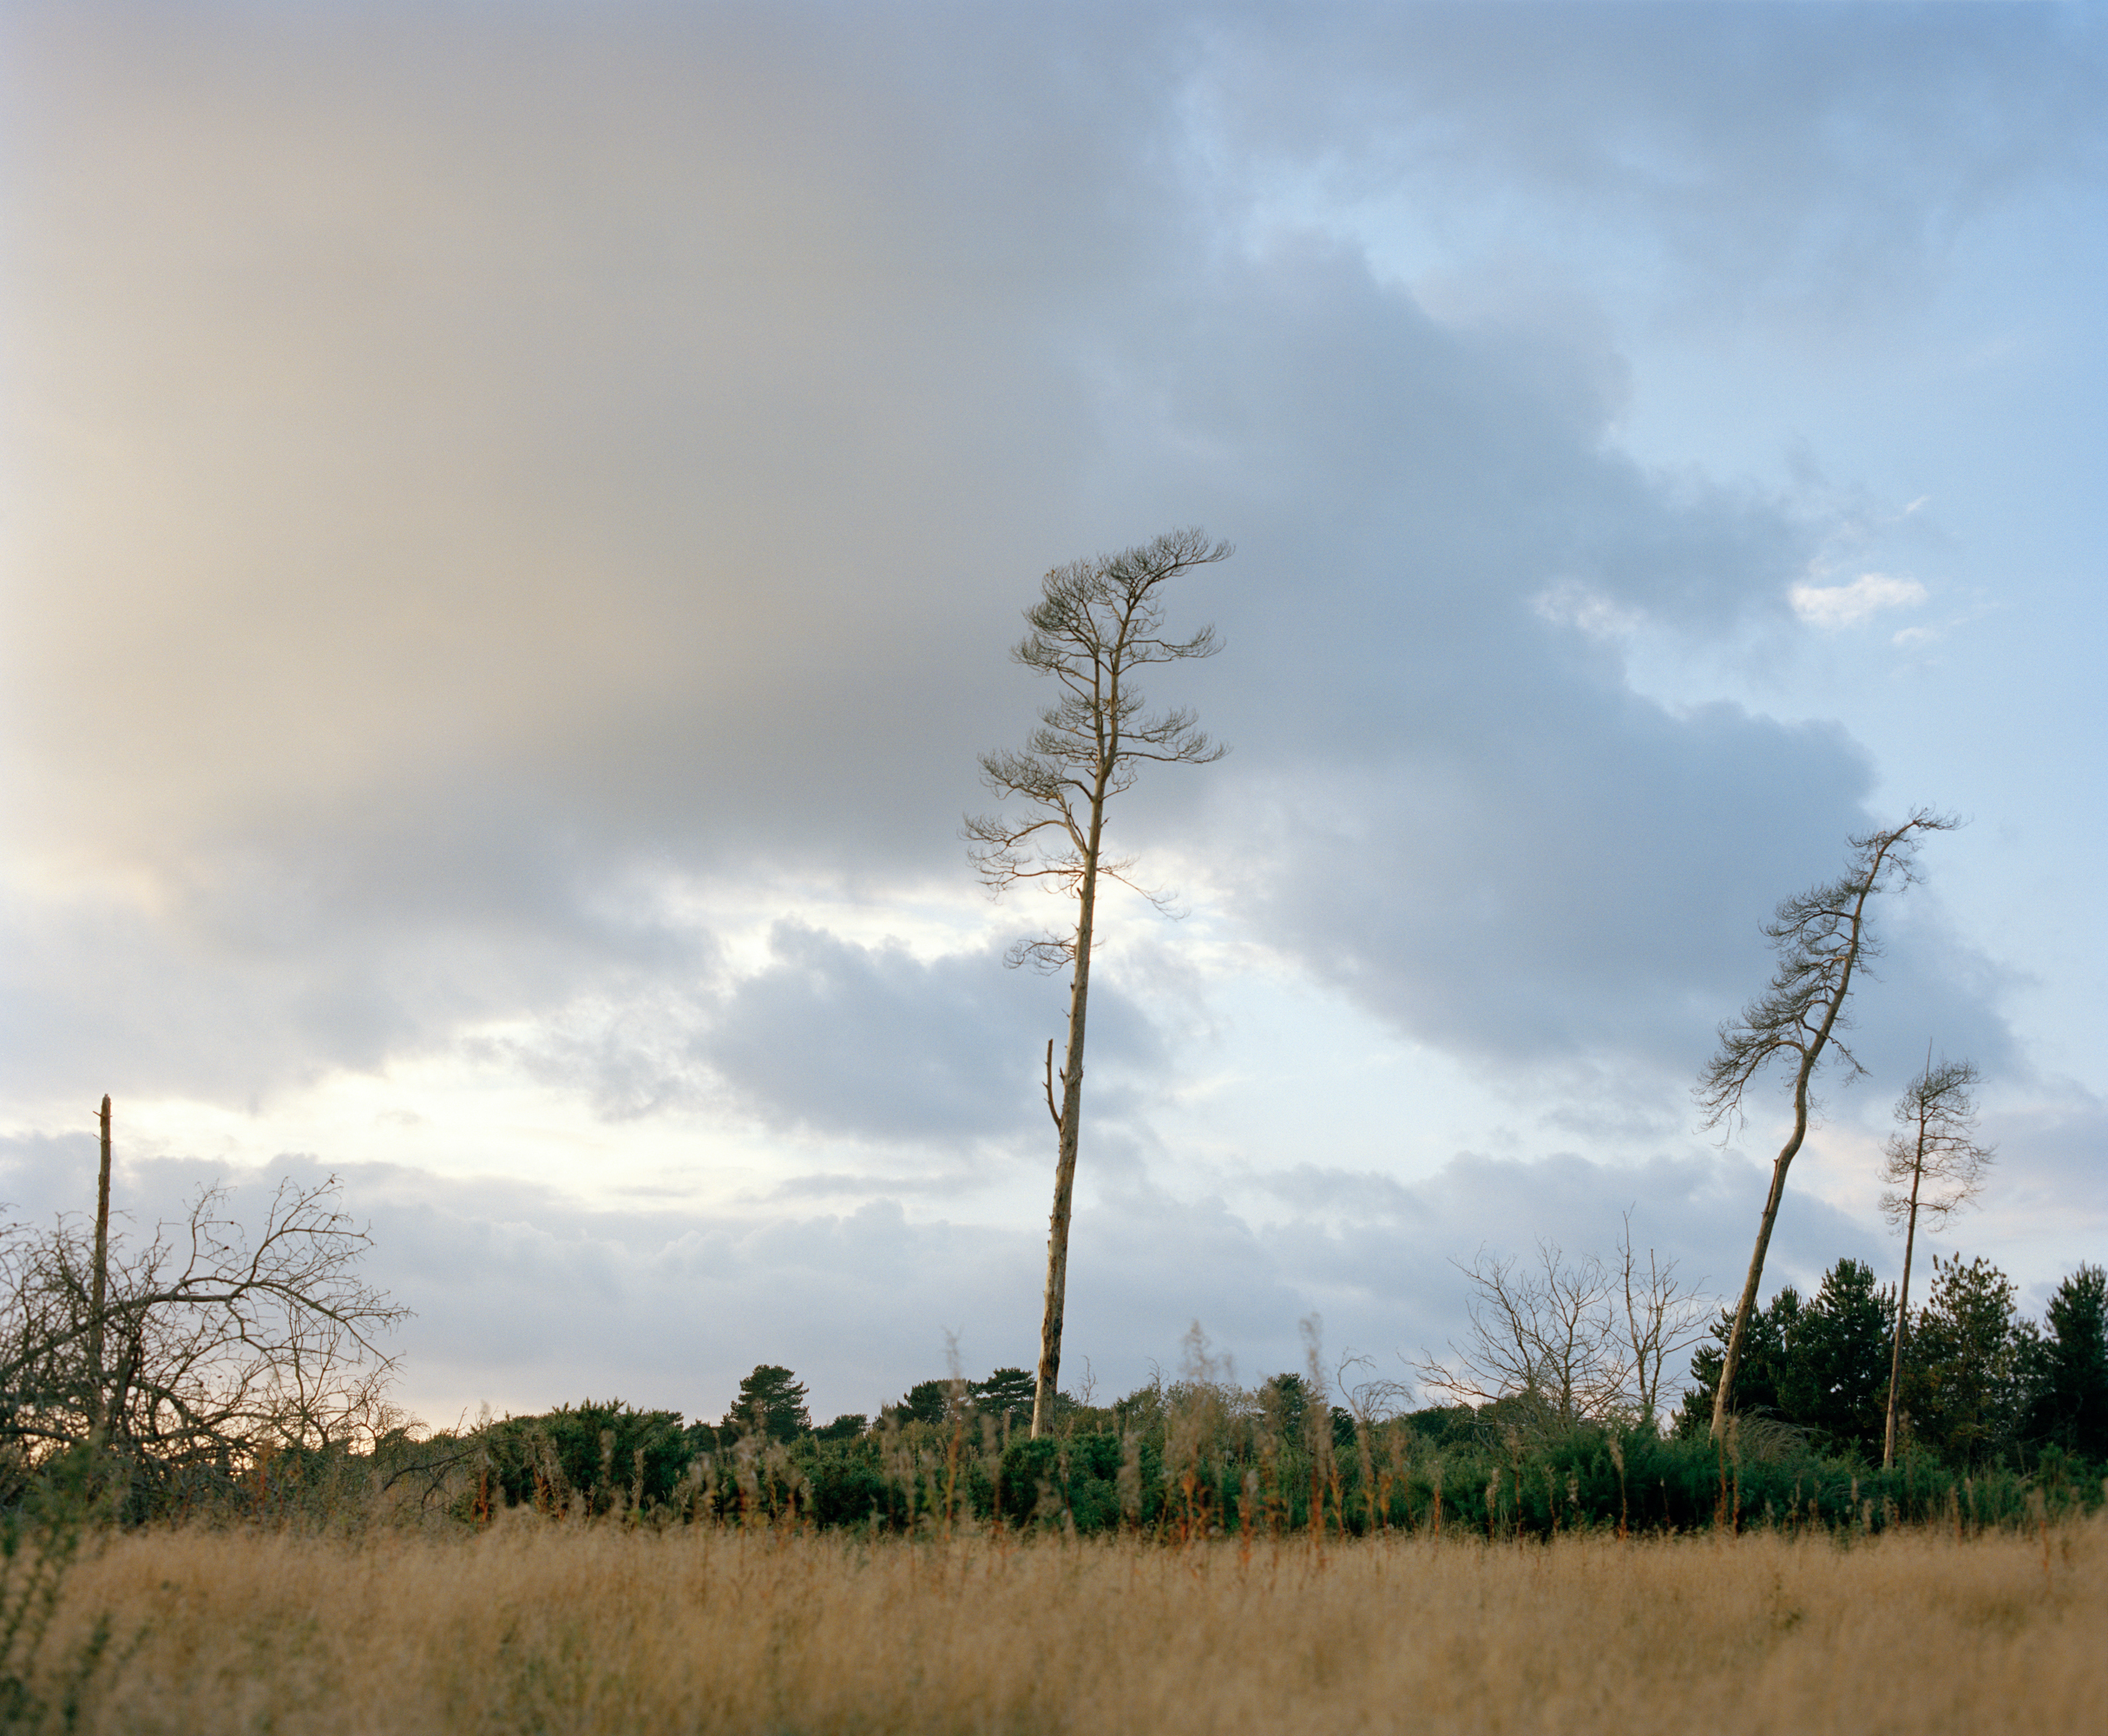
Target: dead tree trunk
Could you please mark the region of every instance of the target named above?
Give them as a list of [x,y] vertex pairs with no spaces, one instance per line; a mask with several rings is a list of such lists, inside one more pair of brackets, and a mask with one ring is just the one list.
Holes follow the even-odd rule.
[[[1031,1436],[1036,1439],[1052,1430],[1054,1397],[1057,1393],[1064,1323],[1067,1253],[1080,1133],[1086,1025],[1094,911],[1095,875],[1091,873],[1080,891],[1080,908],[1061,1106],[1055,1120],[1058,1132],[1057,1167],[1047,1248],[1047,1266]],[[1093,842],[1101,835],[1101,820],[1092,826]]]
[[89,1325],[89,1392],[88,1414],[91,1439],[99,1440],[105,1426],[104,1403],[105,1391],[104,1338],[107,1295],[112,1153],[112,1101],[107,1093],[99,1106],[100,1158]]

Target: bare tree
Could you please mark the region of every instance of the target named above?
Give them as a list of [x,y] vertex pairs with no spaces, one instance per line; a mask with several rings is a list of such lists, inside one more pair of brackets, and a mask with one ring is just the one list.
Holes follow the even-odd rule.
[[1701,1336],[1711,1306],[1709,1299],[1678,1281],[1675,1261],[1648,1249],[1644,1266],[1633,1246],[1628,1213],[1613,1269],[1592,1254],[1572,1265],[1556,1243],[1540,1241],[1533,1266],[1480,1253],[1470,1266],[1458,1266],[1472,1281],[1468,1341],[1441,1361],[1423,1353],[1416,1369],[1427,1387],[1465,1404],[1520,1399],[1536,1406],[1545,1424],[1566,1428],[1579,1421],[1609,1422],[1627,1417],[1650,1425],[1658,1413],[1662,1372],[1671,1358]]
[[1610,1311],[1613,1286],[1600,1260],[1592,1255],[1571,1266],[1557,1244],[1540,1240],[1533,1267],[1481,1250],[1469,1267],[1454,1261],[1472,1282],[1473,1294],[1467,1305],[1470,1328],[1464,1345],[1451,1343],[1446,1364],[1424,1356],[1418,1367],[1425,1385],[1461,1403],[1483,1404],[1501,1399],[1524,1399],[1542,1410],[1545,1423],[1561,1426],[1610,1415],[1622,1400],[1622,1367]]
[[1715,1304],[1713,1299],[1677,1279],[1678,1261],[1648,1248],[1644,1269],[1640,1265],[1631,1234],[1631,1212],[1626,1212],[1619,1246],[1619,1261],[1614,1285],[1620,1349],[1626,1358],[1624,1379],[1643,1426],[1652,1427],[1659,1412],[1661,1383],[1669,1363],[1704,1336]]
[[1908,1086],[1893,1112],[1899,1127],[1884,1145],[1883,1180],[1890,1187],[1881,1205],[1891,1225],[1906,1228],[1906,1246],[1894,1340],[1884,1435],[1884,1470],[1893,1465],[1896,1442],[1901,1368],[1908,1330],[1908,1299],[1915,1232],[1921,1218],[1940,1224],[1980,1192],[1986,1169],[1995,1157],[1995,1149],[1979,1143],[1973,1089],[1980,1076],[1970,1061],[1933,1062],[1928,1044],[1926,1067]]
[[129,1253],[101,1208],[92,1233],[68,1217],[43,1231],[19,1224],[0,1227],[0,1444],[19,1470],[82,1443],[151,1476],[206,1466],[231,1470],[264,1447],[325,1446],[367,1438],[396,1419],[384,1397],[394,1364],[378,1339],[407,1313],[364,1281],[356,1269],[370,1240],[338,1207],[333,1177],[318,1185],[280,1184],[253,1239],[231,1213],[224,1188],[202,1193],[181,1226],[161,1225],[148,1245]]
[[[1192,569],[1228,558],[1231,548],[1187,528],[1121,553],[1071,563],[1045,575],[1040,601],[1024,611],[1030,630],[1012,651],[1015,660],[1061,687],[1021,752],[1004,750],[982,755],[982,782],[1000,799],[1021,798],[1023,813],[969,818],[964,828],[977,869],[995,893],[1030,879],[1076,900],[1074,925],[1016,944],[1008,962],[1072,971],[1067,1045],[1056,1104],[1051,1039],[1047,1050],[1045,1090],[1057,1135],[1057,1164],[1032,1431],[1036,1438],[1050,1428],[1060,1368],[1069,1228],[1080,1129],[1087,998],[1100,876],[1131,885],[1132,860],[1106,855],[1106,811],[1110,799],[1131,788],[1143,763],[1203,764],[1225,752],[1198,728],[1193,712],[1180,707],[1146,715],[1133,673],[1144,666],[1212,656],[1221,647],[1211,626],[1183,640],[1165,637],[1160,591],[1168,581]],[[1162,910],[1164,895],[1144,891]]]
[[1764,930],[1780,960],[1765,992],[1718,1032],[1718,1046],[1695,1092],[1710,1127],[1739,1122],[1744,1093],[1756,1076],[1776,1061],[1792,1068],[1793,1126],[1776,1158],[1747,1278],[1733,1320],[1715,1397],[1711,1436],[1720,1440],[1731,1411],[1733,1386],[1790,1164],[1804,1141],[1813,1110],[1813,1080],[1827,1053],[1834,1050],[1852,1075],[1862,1070],[1838,1036],[1855,971],[1879,951],[1868,926],[1869,905],[1877,892],[1904,886],[1914,880],[1914,853],[1921,834],[1953,829],[1960,822],[1921,807],[1896,826],[1850,838],[1851,857],[1844,875],[1783,901]]

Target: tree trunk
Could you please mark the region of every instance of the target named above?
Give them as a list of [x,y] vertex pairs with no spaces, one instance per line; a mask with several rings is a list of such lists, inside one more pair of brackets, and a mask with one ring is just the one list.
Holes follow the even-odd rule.
[[1754,1312],[1767,1251],[1781,1205],[1788,1167],[1803,1141],[1808,1120],[1805,1079],[1796,1091],[1796,1115],[1794,1132],[1775,1161],[1774,1173],[1750,1265],[1736,1312],[1717,1388],[1710,1436],[1715,1442],[1723,1438],[1730,1405],[1733,1380],[1738,1369],[1750,1318]]
[[1893,1467],[1896,1443],[1901,1362],[1908,1329],[1908,1299],[1914,1241],[1915,1221],[1923,1168],[1921,1134],[1920,1162],[1914,1171],[1907,1226],[1906,1252],[1900,1292],[1885,1426],[1883,1470]]
[[1064,1319],[1067,1260],[1080,1129],[1087,1009],[1094,911],[1096,849],[1100,833],[1099,816],[1094,812],[1091,851],[1080,887],[1067,1041],[1063,1067],[1055,1191],[1051,1214],[1042,1325],[1031,1433],[1035,1439],[1051,1433],[1058,1383]]
[[91,1433],[99,1433],[103,1426],[104,1341],[112,1149],[111,1143],[112,1102],[106,1093],[100,1106],[100,1163],[89,1326],[89,1419]]

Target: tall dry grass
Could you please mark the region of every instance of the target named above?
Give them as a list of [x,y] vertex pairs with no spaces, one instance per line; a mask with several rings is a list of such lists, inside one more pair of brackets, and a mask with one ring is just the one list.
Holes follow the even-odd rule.
[[240,1529],[116,1535],[74,1566],[48,1651],[56,1658],[106,1614],[121,1664],[98,1671],[78,1727],[93,1732],[2077,1732],[2100,1729],[2108,1700],[2108,1527],[2097,1520],[2021,1536],[1897,1531],[1851,1542],[1765,1535],[1622,1542],[1599,1535],[1522,1545],[1448,1538],[1211,1542],[1182,1549],[1129,1541],[867,1539],[699,1527],[657,1532],[519,1519],[467,1540],[379,1534],[356,1543]]

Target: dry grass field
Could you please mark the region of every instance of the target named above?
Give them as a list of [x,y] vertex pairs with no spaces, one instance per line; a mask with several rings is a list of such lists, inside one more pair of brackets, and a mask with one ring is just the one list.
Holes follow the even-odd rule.
[[95,1732],[614,1733],[1146,1732],[2092,1732],[2108,1719],[2108,1525],[2094,1520],[2030,1535],[1909,1531],[1850,1541],[1758,1535],[1625,1542],[1599,1535],[1523,1545],[1460,1540],[1218,1542],[1183,1549],[1129,1541],[877,1540],[697,1527],[657,1533],[521,1518],[470,1539],[383,1535],[351,1542],[236,1529],[140,1532],[109,1537],[76,1562],[39,1662],[56,1723],[60,1671],[101,1614],[110,1617],[110,1653],[79,1700],[77,1728]]

